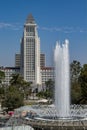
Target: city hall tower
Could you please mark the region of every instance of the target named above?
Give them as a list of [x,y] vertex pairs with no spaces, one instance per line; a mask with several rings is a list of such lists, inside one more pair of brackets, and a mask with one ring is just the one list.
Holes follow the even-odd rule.
[[41,85],[41,79],[40,64],[40,38],[38,36],[37,25],[32,15],[30,14],[27,18],[25,23],[24,28],[23,36],[21,40],[21,73],[24,78],[24,80],[28,81],[26,82],[31,82],[36,85]]

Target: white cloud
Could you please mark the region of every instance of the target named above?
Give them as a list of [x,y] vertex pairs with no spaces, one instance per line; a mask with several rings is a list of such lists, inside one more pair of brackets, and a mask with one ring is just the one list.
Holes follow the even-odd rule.
[[50,32],[54,31],[54,28],[43,27],[39,27],[39,29],[47,31],[52,31]]
[[[77,32],[80,33],[87,33],[87,29],[82,28],[78,27],[68,27],[70,26],[62,27],[42,27],[38,26],[39,31],[40,30],[52,32],[56,32],[67,33],[73,33]],[[0,22],[0,29],[6,29],[15,30],[19,30],[24,27],[22,26],[18,23],[10,23]]]
[[50,28],[46,27],[37,27],[41,30],[53,32],[57,32],[68,33],[73,33],[77,32],[82,33],[82,32],[87,33],[87,29],[82,29],[79,27],[73,28],[75,27],[70,27],[66,26],[68,27],[54,27]]
[[0,28],[11,27],[13,25],[6,23],[0,23]]
[[11,23],[0,22],[0,29],[9,29],[14,30],[18,30],[22,27],[17,23],[11,24]]

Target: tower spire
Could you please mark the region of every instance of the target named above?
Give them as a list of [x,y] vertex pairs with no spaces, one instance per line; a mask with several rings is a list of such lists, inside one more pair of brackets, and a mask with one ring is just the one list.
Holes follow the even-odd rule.
[[26,20],[26,23],[35,23],[34,16],[33,18],[32,14],[29,14]]

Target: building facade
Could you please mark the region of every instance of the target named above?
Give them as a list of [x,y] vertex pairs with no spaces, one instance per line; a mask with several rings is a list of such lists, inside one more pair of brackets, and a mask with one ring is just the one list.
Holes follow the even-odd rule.
[[12,77],[12,74],[18,74],[16,73],[20,74],[20,68],[18,67],[1,67],[0,70],[4,72],[5,74],[5,78],[3,82],[3,84],[8,85],[6,86],[10,85],[10,81]]
[[41,53],[40,56],[40,66],[41,68],[46,66],[45,56],[46,55]]
[[21,42],[21,73],[24,78],[24,80],[28,81],[29,82],[33,82],[31,83],[41,85],[41,79],[40,64],[40,38],[38,37],[37,24],[36,24],[34,19],[32,15],[31,14],[27,17],[26,22],[24,26],[24,31],[23,36]]
[[20,54],[15,54],[15,67],[20,67]]
[[52,67],[42,67],[41,70],[42,82],[42,86],[45,86],[45,82],[49,80],[50,78],[53,82],[54,80],[54,76],[55,78],[54,73],[54,68]]

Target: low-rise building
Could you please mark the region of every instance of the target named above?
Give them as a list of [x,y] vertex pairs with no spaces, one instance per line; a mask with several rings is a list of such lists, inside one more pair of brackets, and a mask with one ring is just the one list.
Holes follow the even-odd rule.
[[10,81],[12,77],[12,74],[19,73],[20,73],[20,68],[18,67],[1,67],[0,70],[4,72],[5,74],[5,78],[3,82],[3,84],[8,85],[10,85]]
[[45,82],[49,80],[50,78],[53,82],[54,80],[54,68],[52,67],[42,67],[41,70],[42,83],[42,87],[45,86]]

